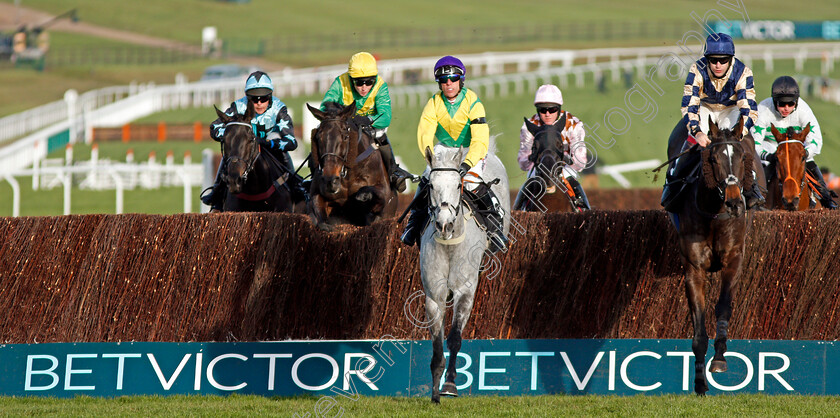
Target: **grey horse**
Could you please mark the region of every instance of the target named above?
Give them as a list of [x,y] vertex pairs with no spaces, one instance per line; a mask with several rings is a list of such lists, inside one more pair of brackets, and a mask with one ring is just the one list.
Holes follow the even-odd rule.
[[[439,404],[441,394],[448,396],[458,396],[458,391],[455,383],[457,354],[461,347],[461,333],[469,318],[485,252],[488,247],[488,238],[486,232],[472,217],[468,207],[461,199],[462,180],[457,170],[466,155],[467,149],[446,147],[437,145],[433,154],[428,148],[425,155],[429,168],[426,172],[430,182],[430,203],[431,219],[421,238],[419,258],[421,276],[426,298],[425,303],[426,321],[432,337],[433,353],[431,362],[432,382],[432,401]],[[482,179],[489,183],[498,177],[499,182],[491,186],[505,212],[503,232],[507,235],[510,225],[510,202],[508,180],[504,166],[494,152],[495,146],[492,138]],[[450,302],[454,310],[451,328],[446,340],[450,355],[446,378],[441,391],[440,384],[445,364],[443,349],[445,311]],[[474,183],[464,182],[469,189]]]

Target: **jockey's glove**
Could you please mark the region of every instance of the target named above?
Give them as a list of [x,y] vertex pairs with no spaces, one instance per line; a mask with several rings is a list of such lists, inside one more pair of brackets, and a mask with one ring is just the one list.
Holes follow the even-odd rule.
[[767,154],[765,159],[768,163],[772,164],[776,164],[778,160],[776,153],[769,153],[771,154]]
[[461,177],[462,178],[464,178],[469,171],[471,167],[465,162],[462,162],[458,170]]
[[568,165],[573,165],[573,160],[570,154],[563,153],[563,161]]

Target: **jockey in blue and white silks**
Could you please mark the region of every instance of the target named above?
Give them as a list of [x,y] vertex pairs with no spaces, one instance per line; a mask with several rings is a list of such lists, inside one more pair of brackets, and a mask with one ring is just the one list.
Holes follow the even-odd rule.
[[807,153],[806,162],[806,169],[819,183],[818,189],[819,199],[823,207],[830,209],[837,209],[837,204],[832,198],[832,193],[828,188],[814,159],[821,151],[823,143],[822,132],[818,121],[810,107],[800,96],[799,86],[795,79],[789,76],[781,76],[774,81],[771,90],[771,96],[760,102],[758,106],[758,117],[752,133],[759,156],[765,168],[765,174],[768,180],[776,174],[775,164],[777,159],[775,154],[778,146],[776,139],[770,129],[772,124],[780,133],[785,133],[789,130],[798,133],[810,124],[810,129],[804,145]]
[[[708,130],[709,118],[721,129],[733,129],[743,118],[744,124],[742,135],[748,137],[757,117],[757,108],[752,70],[735,57],[734,43],[729,35],[722,33],[708,35],[706,41],[704,55],[690,67],[685,83],[681,106],[683,117],[673,130],[668,142],[668,156],[674,156],[695,144],[705,148],[710,142],[706,134]],[[674,161],[667,172],[661,203],[667,211],[674,212],[678,210],[680,202],[678,198],[686,183],[685,178],[699,162],[699,153],[692,152]],[[758,182],[763,185],[763,173],[756,157],[753,169],[753,177],[760,176],[751,189],[743,191],[747,207],[751,208],[764,204],[764,199],[759,190]],[[754,148],[746,151],[755,152]]]
[[[229,116],[244,115],[250,102],[256,112],[251,121],[252,128],[261,147],[268,150],[291,174],[288,180],[289,186],[296,201],[307,198],[301,184],[302,180],[295,172],[294,166],[288,152],[296,149],[298,144],[294,134],[294,126],[285,104],[273,95],[273,84],[269,76],[261,71],[255,71],[246,79],[245,96],[233,102],[225,112]],[[224,194],[221,189],[224,185],[220,175],[224,169],[224,159],[219,166],[214,184],[209,192],[201,197],[202,202],[210,206],[212,211],[217,211],[221,209]],[[219,143],[223,140],[225,128],[224,123],[221,119],[216,119],[210,126],[210,137]]]

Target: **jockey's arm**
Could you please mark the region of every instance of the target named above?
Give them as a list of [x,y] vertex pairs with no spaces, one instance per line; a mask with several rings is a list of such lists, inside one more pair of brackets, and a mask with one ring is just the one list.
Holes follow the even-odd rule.
[[294,129],[292,120],[288,113],[287,107],[283,106],[278,112],[275,120],[276,124],[272,130],[272,132],[277,132],[277,138],[272,140],[272,148],[287,152],[295,150],[298,145],[297,141],[294,135]]
[[758,117],[757,105],[752,71],[749,67],[745,67],[740,79],[736,83],[735,90],[735,94],[741,117],[745,118],[742,135],[749,135]]
[[570,132],[570,155],[572,158],[572,164],[571,168],[578,172],[582,171],[585,168],[588,161],[587,150],[585,143],[585,130],[583,122],[578,121],[572,128]]
[[418,147],[425,160],[425,148],[434,149],[435,133],[438,123],[435,114],[434,99],[432,98],[427,103],[422,113],[418,126],[417,136],[418,140]]
[[377,94],[375,100],[374,114],[368,116],[373,120],[372,127],[378,130],[386,129],[390,126],[392,115],[392,108],[391,101],[387,84],[383,84]]
[[823,144],[822,131],[816,117],[810,107],[805,101],[800,99],[796,112],[801,112],[799,116],[801,121],[800,125],[804,128],[809,122],[811,126],[810,131],[806,138],[805,146],[808,153],[808,159],[813,159],[816,155],[820,154]]
[[533,149],[533,145],[534,137],[527,128],[527,125],[523,122],[520,132],[520,145],[517,158],[519,165],[522,170],[527,172],[533,168],[534,164],[531,160],[531,156]]
[[330,86],[323,98],[319,109],[322,111],[326,111],[325,106],[327,102],[331,102],[343,104],[343,93],[340,81],[341,80],[337,77]]
[[770,155],[775,153],[778,145],[770,129],[770,125],[773,121],[773,114],[771,108],[772,104],[772,100],[764,100],[758,107],[756,122],[750,131],[754,141],[755,147],[760,159],[766,161]]
[[477,102],[469,112],[471,140],[468,152],[465,157],[465,161],[470,167],[474,167],[479,161],[487,156],[489,145],[489,127],[486,121],[486,114],[484,106],[481,102]]
[[681,113],[687,116],[687,128],[689,135],[694,136],[700,131],[700,123],[699,110],[701,103],[699,92],[703,90],[703,78],[695,62],[690,68],[684,86],[684,93],[681,104]]

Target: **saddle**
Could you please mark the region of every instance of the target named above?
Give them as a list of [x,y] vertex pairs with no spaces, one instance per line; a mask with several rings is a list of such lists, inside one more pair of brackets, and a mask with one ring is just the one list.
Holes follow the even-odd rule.
[[495,207],[492,206],[491,200],[489,194],[491,191],[490,187],[501,180],[497,178],[489,183],[485,182],[480,183],[475,189],[471,191],[466,189],[463,190],[462,200],[470,209],[473,213],[479,225],[486,230],[494,230],[494,225],[490,222],[500,222],[493,217],[498,218],[499,215]]

